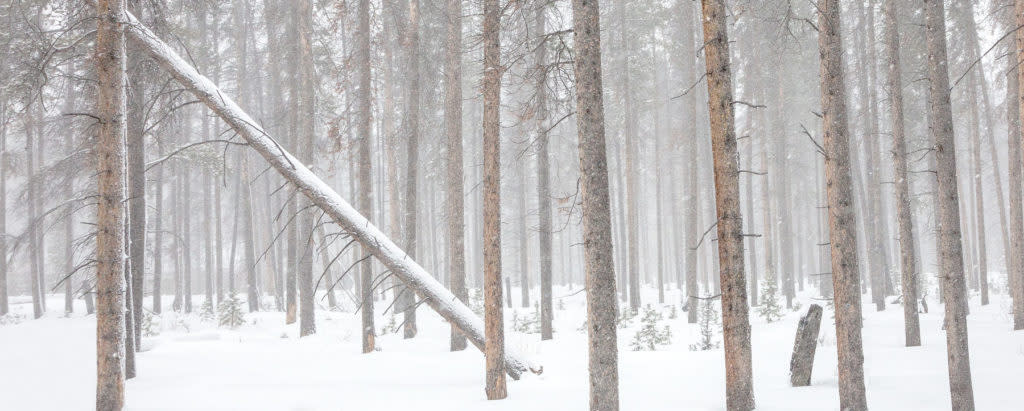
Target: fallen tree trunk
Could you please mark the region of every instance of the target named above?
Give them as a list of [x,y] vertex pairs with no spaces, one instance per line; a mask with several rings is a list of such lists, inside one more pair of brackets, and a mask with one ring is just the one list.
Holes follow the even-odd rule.
[[[131,15],[126,13],[126,32],[130,40],[139,44],[143,50],[180,83],[202,101],[238,134],[287,180],[293,184],[314,204],[386,266],[433,309],[457,328],[482,352],[485,345],[482,320],[385,235],[324,182],[268,135],[265,130],[214,84],[183,59],[169,46]],[[505,361],[507,373],[516,380],[526,370],[539,374],[543,368],[533,365],[509,347],[505,348]]]

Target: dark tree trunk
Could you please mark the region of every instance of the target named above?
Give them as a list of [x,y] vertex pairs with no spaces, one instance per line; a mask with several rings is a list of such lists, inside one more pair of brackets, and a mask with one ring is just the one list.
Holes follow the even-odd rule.
[[707,69],[708,106],[710,118],[713,159],[721,292],[723,334],[726,369],[726,407],[731,410],[751,410],[755,407],[753,387],[751,338],[746,292],[743,243],[744,239],[739,190],[738,154],[734,120],[732,86],[725,0],[702,0],[703,29],[705,41],[704,52]]
[[573,0],[574,68],[576,87],[576,114],[579,145],[584,257],[586,272],[587,323],[589,348],[588,355],[590,410],[595,411],[615,411],[619,410],[616,292],[611,226],[611,218],[605,138],[604,110],[602,89],[599,0]]
[[[957,186],[955,145],[947,63],[947,56],[944,6],[941,0],[925,0],[926,35],[928,48],[929,96],[929,122],[935,148],[939,221],[939,248],[940,276],[945,287],[944,299],[948,365],[952,407],[956,410],[974,410],[974,404],[968,348],[968,340],[966,316],[966,288],[964,284],[964,272],[959,205],[959,194]],[[1024,5],[1018,1],[1018,13]]]
[[857,411],[867,409],[864,380],[863,363],[861,301],[857,252],[856,219],[852,194],[852,177],[850,167],[850,145],[847,125],[846,94],[844,80],[841,12],[839,0],[824,0],[819,3],[819,50],[821,57],[821,83],[826,185],[827,189],[831,254],[831,275],[833,280],[839,379],[840,409]]

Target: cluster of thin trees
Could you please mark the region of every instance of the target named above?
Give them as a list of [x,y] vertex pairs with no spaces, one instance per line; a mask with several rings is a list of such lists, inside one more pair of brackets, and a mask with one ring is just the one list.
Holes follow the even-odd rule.
[[[400,319],[405,338],[417,336],[416,308],[425,303],[451,323],[451,350],[474,344],[487,356],[486,397],[506,397],[506,377],[541,369],[504,345],[503,305],[511,306],[514,282],[523,307],[538,303],[542,339],[553,339],[553,287],[584,284],[587,301],[591,410],[619,409],[616,322],[621,309],[639,310],[644,287],[655,286],[660,304],[674,286],[692,324],[699,298],[721,299],[728,409],[754,409],[749,307],[758,305],[761,281],[778,281],[790,308],[804,287],[813,287],[835,307],[841,409],[866,409],[861,302],[865,294],[880,311],[893,296],[903,303],[907,347],[921,344],[918,308],[927,309],[929,271],[934,271],[943,304],[953,409],[973,409],[966,317],[970,291],[988,305],[990,289],[1006,290],[1013,300],[1014,329],[1024,329],[1024,238],[1018,57],[1024,46],[1024,3],[944,1],[828,0],[798,4],[786,1],[615,1],[603,8],[596,0],[479,2],[401,0],[334,2],[100,0],[95,2],[26,0],[0,6],[0,15],[11,30],[0,34],[1,66],[0,121],[0,315],[8,313],[8,284],[31,295],[35,317],[44,315],[47,293],[63,287],[67,314],[79,295],[98,316],[98,409],[122,408],[125,378],[133,377],[143,315],[161,313],[166,286],[173,289],[172,309],[192,313],[198,289],[211,309],[242,289],[250,311],[277,309],[306,336],[316,332],[316,306],[360,310],[363,353],[376,350],[375,300]],[[25,211],[7,225],[8,182],[20,182],[16,198]],[[467,306],[472,290],[483,290],[483,322]],[[24,152],[7,147],[8,131],[24,136]],[[1003,267],[1005,283],[988,276]]]

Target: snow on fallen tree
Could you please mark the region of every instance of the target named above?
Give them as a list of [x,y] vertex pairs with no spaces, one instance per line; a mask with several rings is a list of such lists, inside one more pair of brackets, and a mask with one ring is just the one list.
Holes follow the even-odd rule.
[[[456,327],[480,350],[484,350],[484,324],[480,318],[408,255],[324,182],[276,142],[244,111],[229,97],[223,94],[213,82],[201,74],[133,16],[126,14],[126,32],[130,40],[135,42],[180,83],[194,94],[222,119],[286,179],[323,211],[422,298],[430,307]],[[506,347],[504,360],[508,374],[515,379],[527,370],[539,374],[543,368],[533,365],[510,347]]]

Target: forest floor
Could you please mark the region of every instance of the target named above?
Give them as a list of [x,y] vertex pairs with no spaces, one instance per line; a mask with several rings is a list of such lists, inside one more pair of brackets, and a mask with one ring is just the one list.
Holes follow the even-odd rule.
[[[298,339],[298,324],[285,325],[283,312],[263,312],[246,316],[246,324],[236,330],[222,329],[196,315],[180,316],[165,311],[157,326],[161,334],[144,338],[143,351],[137,355],[138,377],[127,382],[128,409],[363,410],[584,410],[588,408],[587,359],[584,294],[556,287],[555,339],[541,342],[538,334],[511,333],[506,340],[543,367],[544,373],[509,382],[507,401],[486,401],[484,393],[484,358],[473,346],[462,352],[449,353],[449,326],[425,305],[418,310],[419,336],[405,341],[400,332],[379,336],[380,352],[360,354],[358,314],[324,310],[317,311],[317,335]],[[69,319],[58,313],[63,305],[62,295],[49,296],[50,313],[40,320],[30,320],[31,306],[24,297],[14,298],[13,312],[24,316],[18,324],[0,325],[0,397],[7,410],[86,410],[94,408],[95,364],[95,320],[80,305]],[[686,313],[679,309],[680,294],[674,290],[666,294],[667,305],[653,304],[664,315],[657,328],[671,327],[672,343],[652,351],[632,351],[630,344],[641,325],[640,316],[619,331],[621,406],[622,410],[724,410],[724,365],[722,349],[691,351],[689,346],[699,340],[699,327],[686,323]],[[902,310],[896,303],[877,313],[865,295],[864,316],[865,367],[868,403],[872,410],[950,409],[941,304],[931,301],[931,313],[921,315],[923,347],[904,348]],[[751,309],[756,403],[759,410],[835,410],[838,405],[835,339],[831,311],[826,307],[810,387],[790,388],[788,370],[797,322],[809,303],[816,302],[809,292],[801,295],[800,312],[787,311],[781,320],[768,324]],[[980,306],[977,296],[972,296],[969,326],[973,380],[977,410],[1018,410],[1020,382],[1024,374],[1024,332],[1011,332],[1009,299],[994,293],[991,305]],[[534,308],[511,308],[504,314],[511,329],[515,315],[521,326],[533,326],[521,319],[534,317]],[[657,302],[656,289],[645,290],[645,301]],[[378,329],[390,322],[391,315],[378,316]],[[389,305],[378,301],[378,314]],[[670,319],[675,301],[677,318]],[[204,297],[196,296],[197,309]],[[517,288],[513,300],[520,301]]]

